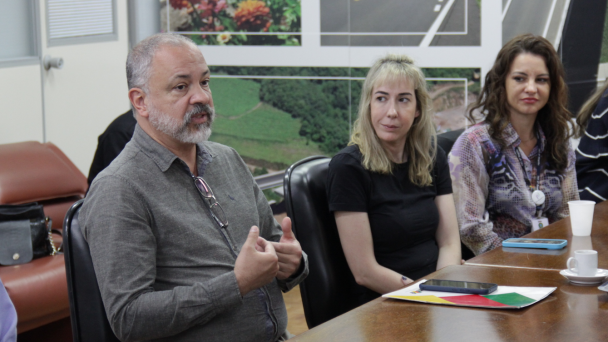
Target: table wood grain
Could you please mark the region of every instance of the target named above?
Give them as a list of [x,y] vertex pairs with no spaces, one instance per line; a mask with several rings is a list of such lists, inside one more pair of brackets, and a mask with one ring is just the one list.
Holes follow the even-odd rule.
[[518,310],[469,308],[408,302],[394,299],[379,298],[295,337],[289,341],[452,341],[461,341],[608,341],[608,294],[593,287],[573,286],[555,270],[527,269],[464,265],[447,267],[424,278],[463,280],[483,282],[493,282],[500,285],[558,287],[551,295],[534,305]]
[[552,239],[568,239],[568,246],[561,250],[528,249],[524,248],[509,248],[501,247],[467,260],[466,265],[487,265],[544,269],[562,270],[566,268],[566,263],[569,257],[573,256],[574,251],[582,249],[592,249],[598,251],[598,268],[608,269],[608,201],[600,203],[595,206],[591,237],[582,237],[572,236],[570,218],[567,217],[535,232],[526,235],[524,237]]

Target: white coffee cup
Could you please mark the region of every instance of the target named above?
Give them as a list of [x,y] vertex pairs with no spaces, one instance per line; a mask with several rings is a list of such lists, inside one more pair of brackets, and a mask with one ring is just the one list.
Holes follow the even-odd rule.
[[570,257],[567,262],[567,267],[569,271],[580,276],[593,276],[597,273],[598,261],[598,256],[597,251],[593,250],[576,250],[574,253],[574,257]]
[[572,234],[575,236],[589,236],[591,233],[593,218],[594,209],[595,203],[594,201],[578,200],[576,201],[570,201],[568,202],[570,214],[571,226]]

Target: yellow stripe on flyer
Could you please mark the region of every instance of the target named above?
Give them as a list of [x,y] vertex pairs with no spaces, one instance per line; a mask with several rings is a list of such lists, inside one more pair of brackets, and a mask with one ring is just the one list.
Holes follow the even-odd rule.
[[404,296],[394,295],[389,297],[394,298],[395,298],[408,300],[422,302],[438,303],[449,304],[454,304],[451,302],[435,296]]

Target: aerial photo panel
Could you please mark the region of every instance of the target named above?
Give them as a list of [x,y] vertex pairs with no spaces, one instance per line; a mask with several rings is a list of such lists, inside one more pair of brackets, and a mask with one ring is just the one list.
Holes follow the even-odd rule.
[[481,0],[359,0],[320,0],[321,34],[321,45],[328,46],[481,46]]

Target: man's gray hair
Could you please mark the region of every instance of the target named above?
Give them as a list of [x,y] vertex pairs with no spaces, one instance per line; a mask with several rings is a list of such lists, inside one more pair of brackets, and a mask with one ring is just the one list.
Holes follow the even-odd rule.
[[139,88],[148,94],[148,83],[151,73],[151,65],[154,56],[161,46],[167,45],[174,46],[189,46],[198,49],[195,43],[190,39],[181,35],[168,33],[159,33],[146,38],[137,44],[128,55],[126,64],[127,80],[129,89],[135,88]]

